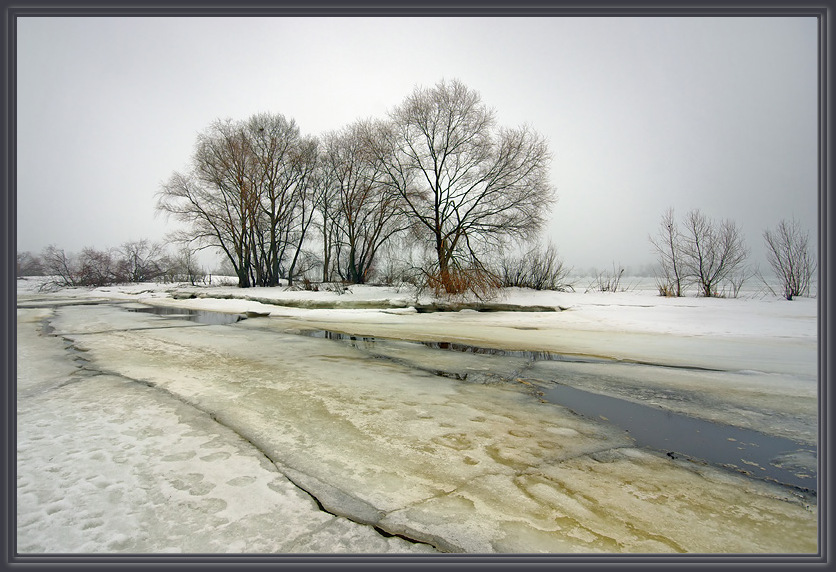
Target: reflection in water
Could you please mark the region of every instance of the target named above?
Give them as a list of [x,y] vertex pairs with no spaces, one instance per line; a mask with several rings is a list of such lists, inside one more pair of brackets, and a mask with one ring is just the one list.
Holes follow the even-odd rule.
[[[514,358],[537,361],[564,361],[590,363],[608,363],[608,360],[586,357],[579,357],[545,351],[508,350],[475,346],[453,342],[444,342],[426,341],[424,342],[408,342],[422,345],[429,348],[481,355],[487,355]],[[358,341],[370,347],[377,343],[386,343],[387,339],[370,336],[360,336],[325,330],[305,330],[298,333],[304,336],[351,342],[354,346]]]
[[169,318],[184,319],[202,324],[215,325],[222,325],[235,323],[245,318],[243,315],[230,313],[188,309],[160,306],[150,306],[141,308],[126,308],[131,312],[149,313],[162,316]]

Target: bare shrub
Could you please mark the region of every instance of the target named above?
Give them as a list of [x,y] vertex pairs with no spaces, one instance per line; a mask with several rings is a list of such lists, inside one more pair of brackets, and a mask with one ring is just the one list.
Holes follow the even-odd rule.
[[587,291],[610,292],[614,292],[623,291],[620,286],[622,276],[626,270],[619,264],[613,263],[612,270],[598,272],[592,284],[588,287]]
[[80,285],[98,287],[109,285],[121,282],[128,282],[128,276],[119,273],[119,266],[109,251],[100,251],[90,247],[85,247],[79,255],[77,273],[78,277],[77,281]]
[[51,245],[43,250],[41,254],[41,262],[44,275],[50,278],[42,285],[42,289],[78,286],[78,273],[75,260],[70,256],[66,254],[64,250]]
[[491,272],[481,267],[473,267],[469,268],[462,268],[448,269],[442,272],[438,271],[426,274],[426,285],[438,296],[445,295],[450,296],[463,295],[471,293],[481,300],[494,298],[502,284],[500,278]]
[[317,283],[313,282],[307,277],[303,277],[302,280],[301,289],[307,291],[311,291],[315,292],[319,291],[319,286]]
[[742,289],[743,284],[751,278],[758,274],[756,269],[752,269],[748,267],[742,267],[729,274],[721,284],[716,296],[721,297],[725,297],[738,298]]
[[660,278],[658,275],[656,278],[656,283],[660,296],[669,297],[674,297],[681,296],[681,289],[679,290],[676,289],[674,284],[669,280],[665,278]]
[[146,239],[124,242],[116,252],[119,258],[117,270],[119,281],[132,282],[146,282],[158,279],[164,274],[164,248],[162,244],[149,241]]
[[325,291],[332,292],[341,295],[348,293],[349,294],[352,292],[350,287],[346,283],[340,282],[333,282],[322,285]]
[[170,276],[178,270],[178,261],[164,255],[163,246],[143,240],[124,243],[119,249],[98,250],[91,247],[84,248],[78,255],[68,254],[63,250],[51,245],[43,250],[40,257],[42,272],[48,279],[44,284],[45,289],[79,286],[98,287],[116,284],[148,281]]
[[572,268],[567,268],[559,257],[556,246],[550,242],[545,248],[538,244],[519,256],[503,256],[499,262],[498,274],[503,287],[511,287],[530,288],[536,290],[547,290],[562,291],[573,290],[573,286],[567,279]]

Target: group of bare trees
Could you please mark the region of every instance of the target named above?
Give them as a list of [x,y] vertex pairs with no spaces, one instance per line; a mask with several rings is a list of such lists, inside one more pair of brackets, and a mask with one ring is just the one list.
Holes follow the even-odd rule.
[[120,247],[104,250],[87,247],[77,254],[69,253],[54,246],[48,246],[38,255],[27,252],[17,254],[17,276],[47,276],[44,287],[101,286],[125,283],[135,283],[161,280],[170,281],[189,281],[193,284],[205,275],[192,252],[185,248],[174,254],[168,254],[162,244],[143,239],[123,243]]
[[666,295],[681,296],[686,285],[694,284],[703,296],[710,297],[718,295],[720,284],[729,284],[737,291],[745,274],[745,263],[748,253],[742,234],[735,222],[730,220],[714,221],[697,209],[687,213],[681,226],[675,220],[673,209],[668,209],[663,216],[658,233],[650,239],[658,255],[661,273],[657,278],[660,292]]
[[368,281],[374,269],[379,251],[393,236],[408,229],[411,223],[404,215],[404,203],[400,195],[388,184],[385,163],[390,157],[385,144],[388,126],[381,121],[358,121],[342,129],[323,135],[320,162],[322,181],[317,203],[322,245],[322,276],[325,281],[339,280],[360,284]]
[[512,129],[497,127],[495,113],[482,102],[479,94],[457,81],[441,82],[433,87],[417,89],[384,119],[360,121],[317,138],[302,136],[294,122],[280,115],[260,114],[242,122],[216,121],[199,138],[189,173],[175,173],[160,191],[157,208],[187,225],[178,238],[185,243],[220,248],[235,269],[241,287],[276,285],[281,278],[291,282],[317,263],[323,279],[364,283],[375,273],[378,252],[396,236],[425,253],[418,270],[434,290],[452,294],[499,281],[485,260],[514,240],[523,241],[538,236],[555,196],[548,174],[551,157],[545,139],[527,127]]
[[[657,284],[661,295],[680,297],[687,286],[695,286],[704,297],[719,296],[723,287],[733,296],[737,296],[744,281],[754,274],[746,265],[748,251],[741,231],[733,220],[715,221],[698,210],[688,211],[681,224],[677,222],[672,207],[663,214],[657,234],[649,238],[658,256]],[[808,247],[808,235],[801,230],[797,222],[782,221],[776,229],[763,232],[767,248],[767,259],[781,281],[784,297],[789,300],[796,296],[809,293],[810,281],[816,266]]]
[[314,199],[318,182],[316,171],[317,143],[314,139],[302,136],[296,124],[280,115],[259,114],[246,121],[217,121],[199,135],[190,171],[186,173],[174,173],[158,195],[157,209],[189,225],[178,237],[183,244],[218,247],[232,265],[242,288],[253,285],[275,286],[281,276],[291,276],[302,255],[302,245],[314,219]]

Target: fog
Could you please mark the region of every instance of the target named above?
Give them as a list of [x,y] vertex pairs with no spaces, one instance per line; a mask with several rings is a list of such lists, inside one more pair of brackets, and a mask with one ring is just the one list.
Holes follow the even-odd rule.
[[445,78],[457,78],[482,95],[503,126],[530,125],[547,137],[554,156],[551,177],[559,196],[543,238],[554,241],[568,264],[578,269],[608,268],[614,261],[637,269],[655,260],[648,239],[668,206],[681,214],[696,207],[713,218],[732,218],[741,226],[755,262],[764,265],[761,233],[784,218],[797,217],[815,240],[817,229],[817,21],[814,17],[720,18],[23,18],[17,20],[17,251],[38,251],[51,243],[72,252],[87,246],[105,248],[143,237],[161,241],[175,226],[154,213],[155,193],[174,170],[187,170],[196,136],[216,118],[244,119],[263,110],[295,118],[303,132],[318,135],[360,118],[384,116],[417,86],[430,86]]

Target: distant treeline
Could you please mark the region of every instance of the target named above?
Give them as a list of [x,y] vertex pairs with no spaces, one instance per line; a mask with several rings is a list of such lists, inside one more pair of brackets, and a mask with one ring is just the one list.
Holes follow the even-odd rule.
[[[656,285],[661,296],[684,296],[688,288],[703,296],[737,297],[746,281],[757,277],[766,289],[789,300],[797,296],[809,296],[817,265],[809,244],[809,233],[803,230],[797,221],[782,220],[775,228],[765,230],[763,236],[767,250],[767,259],[775,274],[775,280],[765,280],[757,268],[746,266],[748,251],[734,221],[713,221],[697,210],[688,213],[681,227],[670,208],[663,216],[658,232],[649,238],[659,258],[654,270]],[[47,247],[39,254],[17,253],[17,277],[46,276],[45,287],[89,286],[94,287],[122,283],[157,281],[196,283],[205,279],[206,273],[199,265],[194,251],[183,245],[176,253],[169,253],[162,244],[143,239],[124,243],[120,247],[103,250],[86,247],[79,254],[68,253],[54,246]],[[511,253],[506,252],[489,259],[485,267],[493,280],[491,288],[514,287],[561,291],[574,290],[574,281],[582,279],[563,263],[554,244],[549,243],[544,247],[539,244]],[[375,268],[374,283],[388,285],[410,284],[420,289],[426,285],[426,276],[401,260],[411,245],[395,241],[399,249],[385,250],[379,259],[384,263]],[[629,284],[621,284],[626,269],[614,263],[610,271],[596,272],[585,291],[614,292],[630,289]],[[318,289],[323,277],[317,275],[318,265],[309,265],[297,288]],[[219,273],[232,276],[231,270],[220,268]],[[345,284],[351,281],[342,279],[336,281]]]
[[205,273],[199,266],[193,252],[184,247],[175,253],[168,253],[162,244],[143,239],[127,242],[116,248],[100,250],[90,247],[82,249],[80,253],[68,253],[54,246],[48,246],[39,254],[24,252],[17,254],[17,276],[44,276],[48,278],[44,283],[44,288],[83,286],[96,287],[117,284],[159,281],[195,283],[204,278]]

